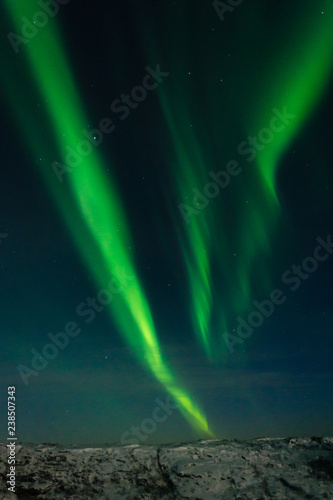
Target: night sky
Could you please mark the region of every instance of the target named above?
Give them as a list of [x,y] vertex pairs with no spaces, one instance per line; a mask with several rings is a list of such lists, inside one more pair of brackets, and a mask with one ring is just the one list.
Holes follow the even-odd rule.
[[23,442],[89,443],[146,443],[184,441],[202,438],[241,438],[333,434],[332,363],[333,196],[332,133],[333,1],[237,0],[227,2],[158,0],[154,1],[5,0],[1,9],[1,45],[3,68],[1,80],[2,150],[0,250],[1,290],[1,387],[5,398],[8,386],[16,386],[17,438]]

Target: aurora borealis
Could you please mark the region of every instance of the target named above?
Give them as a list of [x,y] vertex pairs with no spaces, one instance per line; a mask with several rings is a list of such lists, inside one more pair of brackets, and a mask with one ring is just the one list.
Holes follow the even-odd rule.
[[[153,414],[156,403],[171,397],[179,412],[144,438],[154,440],[301,432],[329,432],[333,406],[325,397],[331,376],[331,337],[330,278],[333,268],[328,244],[332,218],[332,180],[329,129],[333,51],[333,3],[329,1],[266,4],[259,0],[240,3],[221,20],[212,3],[153,2],[100,3],[95,7],[84,1],[32,2],[6,1],[2,9],[3,52],[5,68],[1,86],[7,125],[3,135],[4,161],[10,174],[3,187],[1,232],[9,235],[1,242],[4,304],[3,329],[12,341],[5,344],[5,380],[21,389],[22,440],[119,441],[128,430]],[[268,300],[275,304],[255,332],[235,342],[238,325]],[[300,287],[289,288],[292,273],[309,268],[311,262],[315,268],[299,275]],[[101,423],[87,426],[96,411]],[[32,409],[32,401],[37,393],[39,402]],[[297,426],[304,414],[308,420]],[[324,243],[318,251],[318,238]]]

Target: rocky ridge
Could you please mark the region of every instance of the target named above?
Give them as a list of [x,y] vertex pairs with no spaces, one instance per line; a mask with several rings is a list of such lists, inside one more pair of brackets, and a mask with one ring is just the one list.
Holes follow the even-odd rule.
[[203,440],[193,443],[157,446],[149,445],[125,445],[95,448],[61,447],[57,445],[16,445],[16,483],[15,494],[8,492],[6,485],[8,469],[6,444],[0,444],[1,462],[0,498],[4,500],[16,498],[26,500],[36,499],[111,500],[157,499],[230,500],[303,499],[333,499],[333,438],[327,437],[295,438],[257,439],[245,441],[231,440]]

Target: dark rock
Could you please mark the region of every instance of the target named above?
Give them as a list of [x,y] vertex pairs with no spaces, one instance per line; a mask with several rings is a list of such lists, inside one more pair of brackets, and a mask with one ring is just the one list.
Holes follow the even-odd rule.
[[49,444],[17,446],[16,481],[16,494],[8,492],[6,483],[8,470],[6,444],[0,445],[1,465],[0,498],[4,500],[59,499],[70,498],[74,500],[96,499],[101,500],[165,500],[169,499],[230,500],[309,499],[333,498],[333,438],[323,437],[303,438],[257,439],[250,441],[222,440],[204,440],[194,443],[184,443],[180,445],[148,446],[129,445],[92,448],[61,447]]

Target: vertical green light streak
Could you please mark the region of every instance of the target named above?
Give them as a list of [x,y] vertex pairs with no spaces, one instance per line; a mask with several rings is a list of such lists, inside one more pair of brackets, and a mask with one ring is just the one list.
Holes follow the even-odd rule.
[[281,157],[306,122],[316,105],[320,101],[332,70],[333,52],[333,2],[327,2],[322,15],[318,9],[311,9],[311,17],[300,24],[303,28],[292,40],[288,39],[286,43],[288,47],[288,57],[279,62],[278,68],[274,60],[269,72],[270,77],[261,89],[260,97],[265,107],[261,110],[255,109],[252,121],[263,127],[269,118],[269,114],[274,106],[280,110],[286,106],[289,113],[295,114],[295,118],[286,126],[285,130],[277,135],[271,145],[258,155],[258,164],[261,174],[265,181],[272,197],[277,197],[275,183],[276,174],[279,161]]
[[[161,85],[157,91],[167,127],[168,134],[171,142],[171,150],[165,150],[166,161],[171,171],[171,176],[177,191],[177,201],[191,205],[194,194],[192,189],[196,188],[200,190],[207,181],[207,164],[213,163],[209,153],[201,148],[204,132],[202,128],[197,133],[192,125],[193,114],[190,109],[193,107],[191,90],[184,83],[183,77],[184,72],[181,66],[189,59],[190,49],[183,40],[187,40],[187,30],[188,14],[185,5],[180,4],[179,9],[183,12],[183,16],[176,18],[168,11],[163,23],[169,46],[173,47],[177,54],[176,58],[180,65],[176,64],[180,76],[178,84],[174,85],[170,93]],[[212,290],[211,259],[212,242],[211,237],[212,220],[207,213],[192,216],[189,225],[184,224],[178,207],[173,206],[171,210],[176,226],[184,226],[184,231],[179,231],[179,241],[186,268],[190,299],[189,307],[192,325],[197,338],[209,359],[212,357],[212,343],[210,323],[213,298]],[[148,56],[158,61],[160,56],[157,45],[151,43],[151,34],[156,30],[156,25],[150,17],[138,10],[137,14],[144,29],[141,34],[144,47]],[[179,47],[177,36],[183,37]],[[156,32],[154,39],[159,39]],[[173,35],[177,37],[172,40]]]
[[278,50],[284,57],[276,63],[276,59],[272,60],[269,75],[260,87],[260,93],[253,100],[253,110],[247,125],[248,133],[253,136],[260,130],[268,125],[272,116],[272,108],[278,109],[281,113],[285,109],[287,113],[294,116],[285,125],[283,131],[274,133],[274,138],[262,151],[258,152],[256,162],[258,173],[258,188],[245,195],[250,201],[248,209],[244,214],[243,226],[240,232],[240,243],[245,242],[246,251],[239,263],[239,275],[250,277],[254,261],[259,255],[267,254],[270,246],[271,238],[281,213],[276,184],[276,178],[279,162],[298,133],[305,124],[311,113],[322,96],[332,69],[333,51],[333,2],[328,2],[323,15],[311,8],[310,19],[305,19],[299,24],[303,28],[297,33],[292,33],[292,37],[286,37],[284,49]]
[[[210,263],[210,255],[211,241],[207,214],[191,217],[191,222],[185,227],[185,235],[180,236],[180,242],[186,266],[189,283],[191,300],[191,317],[194,330],[205,351],[210,358],[211,354],[211,344],[209,324],[212,301]],[[181,115],[176,123],[171,110],[173,106],[168,101],[162,90],[159,94],[162,107],[167,123],[174,150],[174,154],[169,159],[179,195],[179,199],[186,201],[191,192],[193,187],[201,187],[206,177],[206,163],[208,159],[203,157],[203,153],[198,146],[199,142],[190,126],[191,120],[186,108],[183,103]]]
[[[211,435],[209,428],[203,413],[177,381],[163,359],[153,321],[143,288],[138,280],[134,258],[131,253],[132,244],[123,208],[117,193],[116,187],[105,174],[105,166],[97,152],[93,151],[85,160],[68,175],[69,193],[64,185],[54,186],[54,174],[51,170],[42,172],[52,191],[58,207],[68,225],[79,250],[92,271],[97,285],[102,287],[112,278],[124,286],[124,291],[111,302],[110,311],[127,343],[140,355],[140,359],[172,396],[178,404],[181,412],[195,430]],[[71,146],[74,150],[81,136],[81,131],[87,121],[83,112],[67,62],[53,19],[48,26],[40,30],[36,38],[30,41],[24,49],[27,54],[39,92],[47,102],[46,108],[61,157],[65,160],[67,152],[66,147]],[[9,0],[5,3],[20,33],[22,15],[31,20],[35,10],[32,4],[23,7]],[[35,154],[43,147],[31,125],[27,124],[24,132]],[[129,280],[124,284],[124,269]]]

